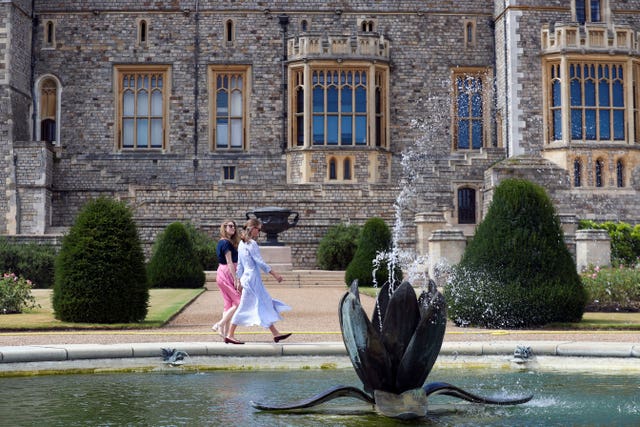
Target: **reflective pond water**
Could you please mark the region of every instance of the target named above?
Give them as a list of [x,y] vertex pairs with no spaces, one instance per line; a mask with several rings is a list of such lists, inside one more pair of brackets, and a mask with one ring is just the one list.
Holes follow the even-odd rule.
[[[341,398],[302,412],[272,413],[256,411],[248,404],[251,400],[272,403],[287,403],[312,396],[338,384],[362,386],[352,369],[328,370],[274,370],[183,372],[179,370],[147,373],[66,375],[0,378],[0,387],[3,397],[0,401],[0,424],[16,426],[316,426],[387,426],[398,425],[399,421],[386,418],[373,411],[371,407],[355,399]],[[472,404],[444,396],[433,396],[430,400],[430,416],[423,420],[401,423],[413,425],[450,426],[640,426],[640,379],[637,375],[562,373],[526,371],[501,371],[482,369],[450,369],[434,369],[427,381],[444,381],[485,396],[512,396],[533,392],[534,398],[528,403],[516,406],[487,406]]]

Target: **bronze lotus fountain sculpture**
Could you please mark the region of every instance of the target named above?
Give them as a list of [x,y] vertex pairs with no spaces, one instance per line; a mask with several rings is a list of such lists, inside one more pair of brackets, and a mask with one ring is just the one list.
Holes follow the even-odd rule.
[[251,402],[255,408],[270,411],[308,408],[339,397],[353,397],[374,405],[379,412],[390,417],[404,419],[423,417],[427,414],[427,401],[430,395],[443,394],[476,403],[507,405],[526,403],[533,395],[512,399],[490,398],[474,395],[448,383],[440,382],[424,384],[438,356],[444,336],[446,324],[446,307],[444,298],[437,289],[433,281],[429,281],[429,287],[417,297],[412,285],[405,281],[394,289],[387,283],[380,289],[371,322],[367,316],[360,302],[357,282],[353,283],[350,289],[340,301],[339,316],[343,340],[354,368],[364,387],[364,391],[352,386],[336,386],[311,398],[285,405],[277,406]]

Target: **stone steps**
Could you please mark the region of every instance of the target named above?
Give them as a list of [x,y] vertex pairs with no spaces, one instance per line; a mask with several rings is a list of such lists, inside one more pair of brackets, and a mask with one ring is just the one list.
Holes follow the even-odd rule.
[[[291,270],[289,271],[278,271],[283,277],[282,285],[288,285],[296,287],[312,286],[335,287],[346,287],[344,279],[345,271],[313,270]],[[206,284],[207,288],[215,288],[216,271],[206,271]],[[269,286],[277,283],[270,274],[262,274],[263,280],[266,285]]]

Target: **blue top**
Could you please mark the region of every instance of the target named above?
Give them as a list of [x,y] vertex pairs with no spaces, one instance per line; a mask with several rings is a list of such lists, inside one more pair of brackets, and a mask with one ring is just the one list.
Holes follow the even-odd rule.
[[231,253],[233,263],[238,263],[238,251],[229,240],[225,239],[220,239],[218,243],[216,248],[216,252],[218,259],[219,264],[227,265],[227,261],[225,256],[226,252],[230,251]]

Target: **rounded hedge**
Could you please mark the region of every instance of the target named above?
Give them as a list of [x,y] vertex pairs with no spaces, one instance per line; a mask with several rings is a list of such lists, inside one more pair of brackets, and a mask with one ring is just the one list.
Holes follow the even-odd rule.
[[54,269],[56,254],[56,248],[50,245],[44,245],[33,243],[13,243],[4,238],[0,238],[0,269],[2,273],[11,272],[30,280],[35,288],[52,288],[54,281]]
[[195,253],[193,244],[185,226],[180,222],[174,222],[165,228],[158,236],[152,251],[152,255],[147,267],[150,286],[154,288],[198,288],[204,286],[206,278],[203,268]]
[[360,232],[360,227],[353,224],[346,224],[340,223],[329,228],[326,234],[320,241],[317,252],[317,259],[320,269],[329,270],[345,270],[353,258],[357,249],[357,242]]
[[[386,223],[380,218],[374,217],[366,221],[360,234],[355,255],[347,267],[345,274],[345,281],[348,287],[354,280],[358,280],[358,286],[372,286],[377,285],[381,287],[383,284],[390,281],[387,261],[383,259],[375,274],[375,284],[373,275],[374,265],[374,261],[379,253],[390,251],[392,244],[392,235],[390,230]],[[396,265],[394,277],[396,282],[402,281],[402,273],[400,268]]]
[[100,198],[85,204],[63,241],[55,263],[55,281],[53,291],[53,305],[55,317],[63,321],[98,323],[126,323],[143,321],[147,313],[149,294],[143,252],[131,211],[125,204],[106,198]]
[[204,270],[211,271],[215,271],[218,267],[219,262],[217,258],[216,251],[217,240],[212,239],[209,235],[195,227],[192,223],[188,222],[184,224],[188,235],[192,243],[195,255]]
[[564,242],[563,232],[551,201],[542,187],[522,179],[507,179],[497,186],[487,215],[479,225],[459,264],[454,266],[452,278],[444,290],[449,307],[450,318],[458,325],[473,325],[489,327],[527,327],[556,322],[578,322],[583,315],[586,302],[586,293],[576,269],[574,261]]

